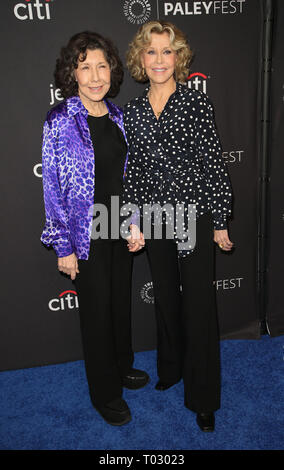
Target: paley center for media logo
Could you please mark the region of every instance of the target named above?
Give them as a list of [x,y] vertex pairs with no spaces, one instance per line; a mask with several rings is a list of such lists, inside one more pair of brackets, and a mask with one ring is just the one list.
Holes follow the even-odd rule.
[[144,284],[140,291],[140,296],[142,300],[146,303],[150,304],[154,304],[154,296],[153,287],[153,283],[152,281],[150,282],[146,282],[148,283]]
[[149,1],[150,0],[124,0],[123,6],[123,10],[124,14],[128,21],[134,24],[142,24],[148,21],[150,17],[151,11],[151,5]]
[[15,17],[19,20],[50,20],[51,18],[50,6],[51,0],[26,0],[23,2],[17,3],[14,7],[14,13]]
[[[214,279],[213,284],[215,287],[216,291],[222,291],[241,288],[242,286],[242,281],[244,281],[244,277],[235,277],[237,278],[221,279],[215,280]],[[153,282],[151,281],[152,282],[148,282],[143,285],[140,291],[140,296],[142,300],[143,301],[148,304],[154,304],[155,299],[154,296],[153,286]],[[182,293],[182,286],[180,286],[180,290]]]
[[48,306],[51,311],[68,310],[76,308],[80,307],[79,306],[78,298],[77,296],[77,292],[72,290],[66,290],[61,293],[57,298],[54,298],[49,301]]
[[216,291],[223,290],[223,291],[226,290],[230,289],[241,288],[241,284],[243,280],[244,282],[244,277],[238,277],[234,278],[226,279],[221,279],[213,281],[214,286],[215,284]]
[[183,16],[188,15],[200,15],[205,14],[209,15],[224,14],[222,15],[231,14],[239,14],[243,13],[246,0],[226,0],[204,1],[194,1],[170,2],[164,2],[164,12],[163,12],[165,16],[174,15],[172,16],[181,15]]

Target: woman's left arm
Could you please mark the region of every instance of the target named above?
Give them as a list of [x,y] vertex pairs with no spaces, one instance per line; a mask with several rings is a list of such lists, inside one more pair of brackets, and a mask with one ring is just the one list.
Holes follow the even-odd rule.
[[58,126],[56,120],[50,123],[45,120],[43,132],[42,157],[42,165],[43,187],[45,211],[46,218],[45,223],[41,237],[41,241],[48,246],[52,246],[58,258],[65,257],[71,255],[73,251],[70,232],[68,224],[68,217],[61,189],[58,173],[58,166],[64,152],[64,149],[58,145]]
[[209,187],[211,200],[212,213],[214,225],[214,240],[223,250],[227,251],[231,250],[233,244],[229,239],[227,227],[227,217],[231,214],[232,192],[231,185],[226,165],[223,159],[221,146],[215,124],[212,104],[208,97],[204,94],[199,98],[196,111],[197,113],[195,121],[196,144],[200,155],[202,156],[204,173]]

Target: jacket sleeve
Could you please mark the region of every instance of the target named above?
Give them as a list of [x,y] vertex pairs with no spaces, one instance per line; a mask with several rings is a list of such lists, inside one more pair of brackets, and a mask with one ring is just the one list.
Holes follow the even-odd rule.
[[203,164],[203,169],[210,193],[211,205],[214,227],[216,230],[227,229],[227,219],[231,214],[232,192],[231,185],[225,161],[222,156],[222,151],[214,120],[213,107],[208,97],[204,93],[197,101],[195,123],[195,140],[199,155]]
[[41,237],[41,241],[48,246],[52,246],[58,257],[62,257],[70,255],[73,251],[71,243],[70,232],[68,226],[68,221],[66,209],[61,191],[58,168],[59,163],[63,156],[64,148],[60,147],[58,143],[59,138],[58,125],[55,121],[51,122],[45,121],[43,131],[42,154],[42,166],[43,188],[46,220]]
[[137,161],[137,157],[133,151],[131,131],[128,122],[128,113],[124,111],[124,127],[126,135],[128,146],[128,159],[126,168],[125,173],[124,182],[124,186],[122,198],[122,205],[130,204],[137,205],[137,210],[132,214],[131,219],[131,224],[139,225],[139,221],[140,213],[138,208],[139,206],[139,193],[138,195],[139,188],[140,174],[141,172]]

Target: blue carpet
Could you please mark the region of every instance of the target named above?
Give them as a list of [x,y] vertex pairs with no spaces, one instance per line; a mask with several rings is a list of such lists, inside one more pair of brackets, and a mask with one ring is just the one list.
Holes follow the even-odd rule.
[[89,398],[83,361],[12,371],[8,371],[0,373],[1,412],[0,449],[5,450],[80,450],[89,449],[112,450],[195,450],[278,450],[283,449],[283,426],[284,422],[283,399],[284,338],[263,336],[260,340],[225,340],[221,341],[222,367],[222,407],[216,414],[216,429],[214,433],[201,433],[195,422],[195,414],[186,409],[183,404],[183,386],[181,382],[165,392],[158,392],[153,388],[157,380],[156,369],[156,351],[138,352],[135,356],[135,367],[147,370],[152,380],[145,388],[137,391],[125,390],[124,395],[132,412],[132,421],[125,426],[115,427],[106,424],[92,407]]

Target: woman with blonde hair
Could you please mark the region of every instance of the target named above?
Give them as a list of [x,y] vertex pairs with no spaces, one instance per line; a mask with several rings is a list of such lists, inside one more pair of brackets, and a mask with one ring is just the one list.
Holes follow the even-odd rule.
[[[124,109],[124,124],[130,151],[124,187],[123,202],[135,204],[140,210],[140,226],[136,217],[131,227],[132,235],[128,245],[130,251],[135,252],[145,246],[151,270],[154,289],[157,324],[157,366],[159,379],[156,390],[164,391],[183,378],[185,406],[197,414],[197,423],[202,431],[213,431],[215,420],[214,413],[220,406],[220,374],[219,341],[214,284],[214,241],[223,251],[230,251],[233,245],[228,236],[227,219],[231,211],[231,187],[214,122],[212,104],[204,93],[188,88],[186,84],[192,54],[185,35],[173,24],[160,21],[152,21],[141,26],[128,48],[127,63],[131,75],[137,82],[150,82],[142,95],[129,102]],[[174,209],[157,217],[152,213],[153,205],[160,208],[166,206]],[[154,235],[158,226],[159,237]],[[193,234],[196,227],[196,242]],[[183,218],[180,223],[181,209]]]

